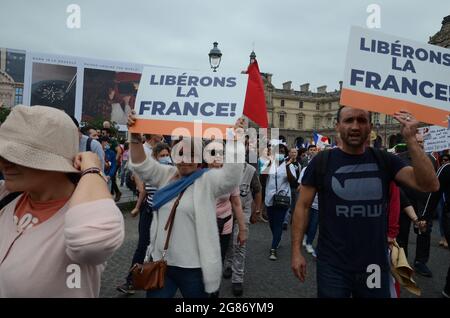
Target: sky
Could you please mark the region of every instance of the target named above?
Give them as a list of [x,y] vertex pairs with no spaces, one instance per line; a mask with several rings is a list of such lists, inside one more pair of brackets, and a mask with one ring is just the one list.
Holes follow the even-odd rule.
[[[347,0],[343,1],[309,0],[155,0],[38,0],[34,1],[16,0],[0,0],[0,47],[29,50],[46,53],[70,55],[100,59],[175,67],[210,72],[208,54],[216,40],[223,55],[218,71],[229,74],[243,71],[248,67],[250,53],[254,48],[261,71],[273,74],[272,83],[279,89],[284,81],[292,81],[292,87],[298,91],[301,84],[309,82],[311,91],[322,85],[327,85],[328,92],[339,88],[338,82],[343,78],[348,37],[351,26],[365,26],[369,14],[366,10],[371,3],[380,6],[380,31],[425,43],[440,29],[443,17],[450,14],[450,1],[446,0],[378,0]],[[77,4],[80,8],[80,28],[68,28],[66,23],[70,13],[65,12],[70,4]]]

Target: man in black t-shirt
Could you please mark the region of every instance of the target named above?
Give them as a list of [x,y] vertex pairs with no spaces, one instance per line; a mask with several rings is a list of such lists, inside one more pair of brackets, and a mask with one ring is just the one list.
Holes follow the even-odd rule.
[[427,162],[425,154],[418,144],[415,138],[418,123],[409,112],[404,111],[396,112],[394,116],[402,125],[402,133],[408,144],[413,160],[413,166],[407,166],[394,155],[386,154],[386,169],[380,169],[381,164],[373,152],[365,146],[372,128],[369,111],[342,107],[338,110],[336,128],[342,140],[341,147],[330,150],[325,173],[324,180],[318,180],[318,155],[312,160],[305,171],[294,215],[292,231],[292,261],[291,266],[294,274],[303,282],[306,274],[306,261],[301,251],[301,244],[308,219],[308,210],[319,187],[319,227],[317,273],[318,296],[338,298],[355,297],[389,297],[389,271],[387,235],[387,207],[389,183],[392,179],[421,191],[435,191],[440,187],[431,163]]

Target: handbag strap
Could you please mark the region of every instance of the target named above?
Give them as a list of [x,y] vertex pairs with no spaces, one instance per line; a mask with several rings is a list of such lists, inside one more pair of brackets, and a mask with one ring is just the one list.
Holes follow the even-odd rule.
[[277,170],[277,165],[275,165],[275,178],[276,190],[275,195],[278,194],[277,181],[277,172],[278,168]]
[[164,259],[166,252],[168,248],[170,238],[173,226],[175,216],[177,208],[179,204],[180,200],[183,195],[185,190],[183,190],[178,196],[173,206],[166,224],[164,229],[167,231],[167,235],[164,247],[163,255],[163,259]]

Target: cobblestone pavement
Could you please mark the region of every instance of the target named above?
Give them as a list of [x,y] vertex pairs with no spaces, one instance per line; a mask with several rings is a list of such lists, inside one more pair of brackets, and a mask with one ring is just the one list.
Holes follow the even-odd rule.
[[[290,268],[290,231],[284,231],[277,261],[269,261],[268,255],[271,239],[271,235],[268,223],[258,223],[250,226],[244,288],[244,297],[265,298],[278,297],[282,298],[307,297],[316,297],[315,266],[315,261],[311,255],[307,254],[307,278],[304,284],[300,283],[293,275]],[[133,296],[125,296],[115,290],[116,286],[123,283],[133,255],[138,239],[137,232],[138,218],[132,218],[129,213],[124,214],[126,231],[126,238],[122,246],[108,262],[102,280],[100,297],[145,297],[144,292],[138,292]],[[450,252],[438,246],[438,235],[435,231],[439,228],[434,225],[430,260],[428,265],[433,273],[433,278],[428,278],[416,275],[416,280],[422,291],[422,297],[441,297],[441,292],[443,288],[448,267],[450,263]],[[220,296],[225,298],[232,297],[230,280],[223,280],[221,288]],[[409,261],[411,265],[414,256],[416,243],[412,232],[409,245],[410,253]],[[401,297],[416,297],[403,289]]]

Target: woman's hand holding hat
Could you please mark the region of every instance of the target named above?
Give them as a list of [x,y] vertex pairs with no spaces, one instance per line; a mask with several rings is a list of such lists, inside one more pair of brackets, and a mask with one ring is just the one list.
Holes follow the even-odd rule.
[[84,152],[77,154],[74,160],[74,167],[78,170],[82,172],[90,168],[97,168],[101,169],[101,165],[100,160],[97,154],[89,151],[90,152]]

